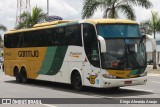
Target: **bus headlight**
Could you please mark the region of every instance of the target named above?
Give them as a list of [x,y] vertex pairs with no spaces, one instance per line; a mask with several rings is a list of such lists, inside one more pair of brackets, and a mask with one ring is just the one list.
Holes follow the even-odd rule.
[[109,74],[103,74],[102,76],[105,78],[115,79],[117,77]]
[[148,75],[147,74],[147,72],[142,72],[144,73],[138,75],[141,77]]

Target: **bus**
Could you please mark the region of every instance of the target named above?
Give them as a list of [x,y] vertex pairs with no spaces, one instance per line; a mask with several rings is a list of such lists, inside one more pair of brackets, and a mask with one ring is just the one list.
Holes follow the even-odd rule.
[[4,38],[4,68],[5,74],[11,76],[15,77],[17,82],[21,82],[26,83],[28,79],[37,79],[50,81],[62,83],[71,84],[77,90],[81,90],[83,86],[95,87],[100,88],[117,88],[125,86],[141,85],[146,84],[147,80],[146,75],[148,74],[145,70],[147,66],[146,50],[145,46],[145,42],[146,38],[142,36],[140,30],[139,25],[136,21],[117,19],[87,19],[79,21],[65,20],[61,20],[50,22],[43,23],[34,25],[32,28],[16,30],[12,30],[5,33]]

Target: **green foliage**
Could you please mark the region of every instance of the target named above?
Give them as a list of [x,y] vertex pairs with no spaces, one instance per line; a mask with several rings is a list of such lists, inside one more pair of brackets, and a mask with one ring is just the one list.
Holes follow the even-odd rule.
[[[159,33],[160,33],[160,17],[158,13],[159,12],[155,12],[151,11],[151,18],[141,22],[140,25],[142,28],[146,28],[147,32],[146,30],[146,33],[151,34],[153,33],[154,35],[155,40],[156,38],[156,32]],[[152,55],[153,61],[153,69],[157,69],[156,58],[156,51],[153,51]]]
[[16,29],[26,28],[30,28],[34,25],[41,22],[45,19],[46,15],[41,8],[38,8],[37,6],[32,9],[32,13],[28,12],[23,12],[20,16],[20,21],[21,19],[20,23],[16,26]]
[[4,25],[0,24],[0,30],[7,31],[7,29]]
[[83,19],[85,18],[89,18],[93,16],[96,10],[100,8],[100,9],[104,11],[103,16],[105,18],[118,18],[119,16],[118,12],[119,13],[122,13],[129,19],[135,20],[136,18],[135,13],[133,7],[134,6],[139,6],[143,7],[147,9],[151,7],[152,7],[152,2],[151,4],[150,0],[84,0],[82,13],[82,17]]
[[140,23],[140,25],[142,28],[146,28],[146,33],[151,34],[153,33],[154,34],[154,38],[155,38],[155,34],[158,33],[160,33],[160,18],[159,13],[155,11],[151,11],[151,18],[143,21]]

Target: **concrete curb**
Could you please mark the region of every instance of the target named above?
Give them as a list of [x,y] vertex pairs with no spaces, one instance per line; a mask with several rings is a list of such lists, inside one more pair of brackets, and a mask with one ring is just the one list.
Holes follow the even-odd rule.
[[160,74],[160,67],[157,66],[157,69],[153,69],[153,65],[148,65],[146,69],[147,72],[149,73],[153,73]]

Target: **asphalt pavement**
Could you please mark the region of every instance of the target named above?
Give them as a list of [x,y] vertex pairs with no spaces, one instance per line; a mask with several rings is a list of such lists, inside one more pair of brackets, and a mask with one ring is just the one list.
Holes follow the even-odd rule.
[[146,69],[147,72],[149,73],[160,74],[160,67],[158,66],[157,65],[157,69],[153,69],[153,65],[148,65]]
[[[22,99],[31,98],[54,98],[51,100],[55,100],[58,99],[62,100],[62,104],[47,104],[31,105],[21,105],[17,104],[11,105],[2,105],[1,103],[0,107],[9,107],[7,106],[16,107],[72,107],[76,106],[81,107],[89,107],[87,106],[98,107],[96,106],[106,107],[106,104],[102,104],[108,101],[115,102],[120,101],[117,99],[126,98],[128,99],[133,98],[151,98],[155,99],[156,98],[160,98],[160,70],[159,66],[157,70],[152,70],[152,66],[148,66],[146,70],[147,70],[148,74],[148,81],[146,85],[122,87],[118,90],[104,89],[100,89],[88,87],[85,87],[85,90],[81,91],[82,92],[74,90],[72,86],[70,85],[46,81],[42,81],[38,80],[30,81],[29,83],[25,84],[16,83],[15,79],[16,78],[5,75],[4,72],[0,71],[0,98],[8,99],[13,98],[24,98]],[[86,100],[87,102],[87,98],[97,104],[89,104],[91,105],[86,104],[63,104],[64,102],[65,103],[65,99],[67,102],[67,98],[69,98],[74,101],[79,100]],[[116,107],[122,106],[131,107],[136,107],[140,106],[139,104],[107,104],[107,106]],[[141,104],[142,107],[142,105],[148,106],[148,107],[152,105],[152,106],[159,107],[159,104]],[[98,103],[103,103],[101,104]]]

